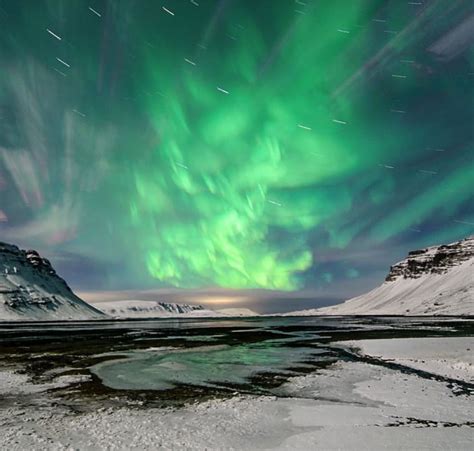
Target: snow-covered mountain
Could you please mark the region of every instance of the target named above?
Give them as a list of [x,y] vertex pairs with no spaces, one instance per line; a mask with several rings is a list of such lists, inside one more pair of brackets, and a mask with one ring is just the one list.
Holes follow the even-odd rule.
[[80,320],[105,318],[104,314],[77,297],[62,278],[58,276],[48,260],[42,257],[34,250],[21,250],[16,246],[0,242],[0,320],[14,321],[19,320]]
[[120,301],[108,301],[93,303],[95,307],[108,315],[115,318],[146,318],[169,317],[201,317],[246,316],[256,316],[256,313],[248,309],[224,309],[215,311],[207,309],[200,305],[196,305],[169,303],[156,301],[130,300],[122,300]]
[[435,246],[409,252],[407,258],[392,266],[383,284],[368,293],[349,300],[339,305],[290,313],[290,315],[384,315],[388,314],[399,315],[474,315],[474,236],[463,240],[446,245]]
[[232,308],[227,308],[216,310],[215,312],[226,316],[241,317],[247,317],[260,316],[259,314],[252,310],[251,309],[239,307],[240,308],[234,307],[235,308],[230,307]]
[[94,303],[93,306],[108,315],[115,318],[151,318],[156,317],[195,316],[216,316],[215,312],[205,309],[200,305],[194,305],[169,303],[154,301],[132,300],[124,300],[122,301],[107,301]]

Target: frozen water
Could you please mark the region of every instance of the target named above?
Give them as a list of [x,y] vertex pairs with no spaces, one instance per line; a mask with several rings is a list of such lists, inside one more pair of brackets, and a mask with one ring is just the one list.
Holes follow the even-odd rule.
[[311,357],[314,361],[314,356],[323,352],[322,350],[303,347],[293,348],[281,346],[283,340],[279,340],[278,344],[272,340],[255,344],[231,346],[227,345],[206,346],[187,349],[178,349],[172,350],[168,348],[156,349],[130,353],[128,358],[105,362],[97,365],[91,369],[102,381],[106,385],[115,389],[130,389],[163,390],[169,389],[181,384],[200,386],[224,387],[230,384],[246,384],[252,376],[264,372],[284,372],[288,368],[303,363]]

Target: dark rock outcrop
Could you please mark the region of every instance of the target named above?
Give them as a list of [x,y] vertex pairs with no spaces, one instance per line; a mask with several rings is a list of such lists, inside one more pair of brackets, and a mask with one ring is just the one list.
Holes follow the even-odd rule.
[[393,281],[400,277],[406,279],[410,278],[415,279],[420,277],[424,274],[442,274],[447,272],[450,268],[458,265],[474,257],[474,238],[471,237],[451,244],[436,246],[409,252],[406,259],[392,266],[385,280],[388,282]]
[[0,319],[11,320],[83,319],[103,318],[104,314],[75,295],[65,281],[55,271],[48,259],[42,257],[34,250],[23,250],[14,245],[0,242]]

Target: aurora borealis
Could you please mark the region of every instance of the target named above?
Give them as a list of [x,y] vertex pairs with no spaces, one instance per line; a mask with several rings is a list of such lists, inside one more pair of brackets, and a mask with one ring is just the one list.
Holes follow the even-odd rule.
[[160,1],[2,0],[0,4],[1,41],[0,102],[0,238],[42,250],[58,260],[76,259],[73,284],[87,290],[87,274],[102,266],[95,288],[110,289],[155,287],[296,290],[324,288],[328,294],[337,283],[371,276],[364,258],[349,260],[347,254],[386,248],[386,263],[399,255],[393,251],[458,239],[474,233],[474,170],[473,125],[474,35],[472,3],[468,1],[304,0],[164,0]]

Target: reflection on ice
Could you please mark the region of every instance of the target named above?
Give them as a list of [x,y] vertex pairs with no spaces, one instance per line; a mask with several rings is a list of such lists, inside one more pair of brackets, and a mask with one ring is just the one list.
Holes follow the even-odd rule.
[[231,346],[227,345],[206,346],[184,349],[157,348],[134,352],[129,354],[128,358],[101,363],[93,367],[92,371],[108,386],[115,389],[165,390],[173,388],[180,384],[199,386],[225,387],[231,384],[243,384],[248,383],[250,377],[258,373],[269,372],[285,372],[286,369],[314,359],[317,354],[322,354],[323,350],[302,347],[294,348],[286,347],[267,342]]

